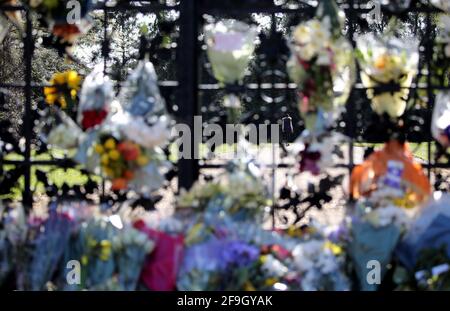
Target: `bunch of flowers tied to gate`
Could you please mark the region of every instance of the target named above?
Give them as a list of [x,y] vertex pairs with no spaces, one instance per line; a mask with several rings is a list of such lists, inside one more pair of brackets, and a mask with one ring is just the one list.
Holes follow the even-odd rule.
[[405,111],[407,103],[407,98],[409,94],[409,88],[418,69],[419,54],[418,53],[418,43],[413,39],[402,39],[398,38],[386,32],[383,36],[377,37],[372,34],[367,34],[358,38],[357,43],[358,48],[357,54],[361,68],[361,78],[364,85],[368,89],[367,94],[372,103],[372,108],[377,114],[382,115],[386,112],[390,118],[395,118],[402,116]]
[[112,190],[118,190],[125,189],[128,183],[134,176],[134,171],[139,168],[146,166],[149,162],[149,157],[141,146],[129,140],[120,140],[109,134],[100,135],[100,140],[94,147],[95,151],[100,155],[100,160],[103,173],[108,177],[112,179]]
[[57,105],[63,109],[70,109],[75,103],[80,86],[81,78],[75,70],[69,70],[64,72],[58,72],[53,75],[50,81],[51,86],[45,87],[44,90],[45,102],[50,105]]
[[316,18],[298,25],[293,32],[291,40],[291,57],[287,64],[289,76],[298,85],[299,93],[299,110],[305,120],[307,129],[322,129],[331,125],[337,114],[337,108],[346,102],[353,84],[355,67],[350,43],[340,34],[342,14],[332,1],[326,1],[319,6]]

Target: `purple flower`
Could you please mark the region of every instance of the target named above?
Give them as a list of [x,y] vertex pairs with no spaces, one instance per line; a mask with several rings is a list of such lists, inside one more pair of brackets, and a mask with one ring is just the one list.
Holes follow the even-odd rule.
[[225,246],[222,251],[222,258],[221,263],[224,268],[231,266],[235,266],[240,267],[248,265],[255,261],[258,257],[260,252],[258,248],[241,241],[229,241]]
[[309,146],[307,143],[304,150],[299,153],[301,154],[299,154],[301,158],[299,165],[300,165],[300,172],[310,171],[313,175],[317,175],[320,173],[320,169],[318,165],[319,160],[320,161],[321,157],[321,153],[317,151],[309,151]]

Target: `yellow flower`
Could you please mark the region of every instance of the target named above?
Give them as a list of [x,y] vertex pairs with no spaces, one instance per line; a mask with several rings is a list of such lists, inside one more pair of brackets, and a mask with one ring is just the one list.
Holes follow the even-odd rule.
[[277,279],[275,278],[269,278],[265,280],[265,284],[266,286],[270,286],[274,285],[277,281]]
[[244,286],[244,290],[247,291],[256,291],[256,290],[252,283],[248,281],[247,281]]
[[48,95],[57,93],[57,89],[54,87],[44,87],[44,95],[48,96],[46,95]]
[[114,139],[112,138],[110,138],[105,141],[104,146],[107,149],[115,149],[116,147],[116,143]]
[[96,144],[94,147],[95,152],[99,154],[101,154],[105,152],[105,151],[102,145],[100,144]]
[[48,94],[47,96],[46,94],[45,100],[48,104],[53,105],[56,101],[58,97],[58,95],[56,94]]
[[109,158],[108,154],[103,154],[101,157],[101,162],[103,165],[107,165],[109,162]]
[[144,155],[140,155],[137,159],[137,164],[140,166],[144,166],[148,164],[149,160],[149,158]]
[[259,259],[260,263],[264,264],[267,260],[267,255],[261,255]]
[[84,255],[81,257],[81,261],[82,265],[86,266],[88,263],[88,256]]
[[81,79],[77,72],[72,70],[66,72],[67,83],[69,87],[69,88],[77,90],[79,88],[80,80]]
[[324,244],[324,248],[331,250],[331,251],[334,255],[338,255],[342,253],[342,248],[336,244],[333,243],[329,241],[328,241]]
[[114,160],[118,160],[120,157],[120,153],[116,150],[110,150],[108,154],[110,159],[116,161]]
[[74,99],[75,99],[77,94],[77,90],[73,89],[70,90],[70,94],[73,100]]
[[102,240],[100,243],[101,248],[100,253],[100,259],[104,261],[108,260],[111,254],[111,242],[108,240]]
[[65,83],[66,78],[64,73],[55,73],[52,78],[51,81],[52,84],[56,84],[61,85]]

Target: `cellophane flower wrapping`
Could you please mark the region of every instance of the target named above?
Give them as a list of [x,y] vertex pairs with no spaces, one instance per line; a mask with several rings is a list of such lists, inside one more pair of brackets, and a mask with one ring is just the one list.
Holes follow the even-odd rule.
[[450,147],[450,92],[440,92],[436,97],[434,109],[432,117],[431,130],[433,136],[442,146],[446,147]]
[[[62,289],[66,290],[89,289],[104,289],[108,285],[114,274],[116,265],[113,254],[112,243],[113,238],[118,234],[118,229],[112,225],[108,218],[103,215],[94,215],[86,221],[81,223],[80,227],[71,243],[67,245],[64,258],[70,260],[75,259],[81,263],[81,284],[70,284],[63,282]],[[64,264],[62,276],[65,277],[69,271]]]
[[444,45],[444,53],[445,57],[450,58],[450,16],[447,14],[442,14],[439,19],[438,31],[438,35],[436,41],[436,42]]
[[450,243],[450,227],[449,223],[450,215],[450,196],[445,193],[436,193],[436,198],[431,199],[425,207],[418,213],[408,229],[399,246],[396,251],[396,255],[404,267],[411,271],[414,269],[420,257],[421,251],[428,249],[439,249],[442,245],[446,245],[447,257],[450,258],[450,254],[448,246]]
[[328,4],[320,4],[316,18],[300,24],[294,29],[290,40],[291,56],[287,64],[288,73],[292,81],[297,83],[299,94],[299,110],[305,121],[306,128],[316,132],[329,127],[340,113],[340,108],[346,103],[355,79],[355,64],[352,54],[352,45],[335,29],[340,29],[341,13],[332,4],[329,8]]
[[[415,38],[398,38],[388,34],[377,36],[373,34],[366,34],[359,37],[357,41],[359,63],[361,67],[361,78],[364,86],[368,88],[367,95],[371,101],[372,108],[377,114],[382,115],[386,113],[392,118],[401,117],[405,111],[410,90],[409,89],[418,70],[418,63],[419,59],[418,48],[418,43]],[[388,90],[376,89],[384,86],[391,88]]]
[[118,280],[121,290],[136,290],[142,268],[146,258],[155,247],[155,243],[147,237],[147,235],[130,226],[126,226],[119,231],[117,235],[112,238],[112,245],[116,259],[117,268],[119,272]]
[[158,83],[157,76],[153,65],[150,61],[142,60],[129,76],[119,96],[121,104],[123,108],[123,113],[115,116],[119,125],[119,130],[129,139],[147,148],[151,148],[165,145],[170,137],[170,118],[167,113],[164,100],[160,93]]
[[[58,267],[59,262],[69,241],[73,222],[69,215],[57,210],[57,204],[52,204],[49,209],[49,214],[47,220],[38,220],[33,230],[36,235],[29,238],[26,248],[27,249],[25,270],[20,270],[18,278],[18,285],[24,290],[44,290],[47,282],[51,280]],[[34,222],[31,218],[29,221]]]
[[56,122],[50,130],[46,136],[44,132],[41,132],[41,138],[44,138],[48,144],[57,148],[66,149],[64,150],[75,148],[83,141],[85,135],[79,126],[67,115],[62,111],[58,111],[55,120]]
[[85,79],[82,86],[77,118],[78,123],[83,130],[87,130],[103,123],[109,113],[111,104],[113,100],[114,92],[112,83],[109,78],[110,77],[104,75],[104,71],[103,64],[98,64],[94,69]]
[[255,42],[257,35],[257,28],[233,19],[225,19],[217,22],[206,25],[204,29],[208,57],[211,64],[214,76],[219,82],[227,84],[233,84],[241,80],[244,76],[254,51],[255,47]]
[[134,224],[134,227],[144,233],[155,242],[155,247],[152,253],[145,261],[141,275],[141,280],[146,287],[151,290],[167,291],[176,290],[176,279],[184,254],[184,238],[183,234],[170,234],[156,229],[150,228],[143,221],[139,221]]

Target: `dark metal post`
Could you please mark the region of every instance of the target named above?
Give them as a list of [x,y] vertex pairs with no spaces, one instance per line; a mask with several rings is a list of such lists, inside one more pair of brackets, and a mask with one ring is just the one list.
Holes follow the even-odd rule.
[[23,136],[25,140],[24,163],[23,161],[24,175],[23,204],[27,210],[31,208],[33,199],[32,200],[31,181],[31,142],[33,131],[33,127],[31,118],[32,110],[31,88],[32,58],[33,53],[32,48],[33,41],[32,36],[32,24],[29,10],[27,8],[26,13],[26,30],[24,40],[24,49],[25,71],[25,84],[24,89],[25,99],[25,103],[23,119]]
[[180,3],[180,36],[178,40],[177,55],[177,73],[179,85],[177,100],[177,104],[179,108],[179,116],[178,121],[189,126],[191,130],[191,141],[193,150],[191,151],[192,159],[178,159],[178,189],[182,188],[189,189],[198,177],[199,171],[198,160],[194,159],[195,150],[199,150],[194,137],[194,116],[198,114],[198,100],[197,95],[198,85],[197,58],[198,44],[197,46],[198,36],[198,1],[188,0],[182,0]]

